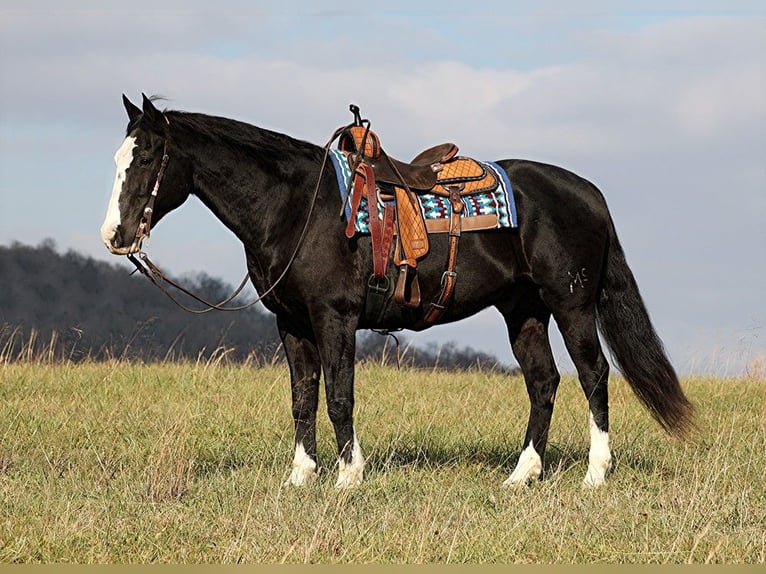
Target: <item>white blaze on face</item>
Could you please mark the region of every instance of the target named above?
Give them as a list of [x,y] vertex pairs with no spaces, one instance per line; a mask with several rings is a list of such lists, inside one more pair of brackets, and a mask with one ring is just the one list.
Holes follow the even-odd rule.
[[133,149],[137,146],[135,137],[129,136],[124,141],[116,153],[114,159],[116,166],[116,174],[114,182],[112,194],[109,201],[106,216],[101,228],[101,233],[102,239],[110,251],[116,252],[112,244],[115,235],[120,222],[119,200],[126,177],[126,173],[133,160]]

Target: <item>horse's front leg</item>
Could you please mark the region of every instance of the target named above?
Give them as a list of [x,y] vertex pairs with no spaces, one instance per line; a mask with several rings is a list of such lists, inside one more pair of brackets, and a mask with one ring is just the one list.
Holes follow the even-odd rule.
[[279,334],[282,340],[290,371],[291,381],[292,409],[295,433],[295,451],[291,473],[285,484],[302,486],[314,480],[318,473],[316,435],[316,418],[321,364],[316,344],[309,338],[298,334],[285,321],[278,319]]
[[353,410],[354,404],[354,373],[356,320],[353,318],[335,311],[326,312],[313,323],[323,367],[328,414],[334,427],[339,455],[339,473],[335,486],[339,488],[347,488],[359,485],[363,479],[364,458],[354,430]]

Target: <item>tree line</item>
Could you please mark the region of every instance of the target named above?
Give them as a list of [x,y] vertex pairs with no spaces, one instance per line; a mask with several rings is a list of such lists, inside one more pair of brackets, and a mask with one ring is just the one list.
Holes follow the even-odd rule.
[[[125,267],[93,259],[71,250],[60,254],[53,240],[47,239],[35,247],[15,242],[8,246],[0,246],[0,361],[43,354],[72,361],[119,359],[147,361],[205,359],[224,354],[227,360],[269,362],[283,359],[274,316],[258,306],[231,313],[216,311],[197,316],[183,311],[139,274],[130,276]],[[494,357],[470,348],[459,348],[453,343],[415,347],[404,335],[396,334],[396,340],[371,332],[360,332],[357,337],[357,359],[422,368],[462,369],[475,368],[510,370]],[[231,285],[203,273],[173,279],[207,300],[220,301],[232,293]],[[193,307],[193,303],[179,294],[179,299]]]

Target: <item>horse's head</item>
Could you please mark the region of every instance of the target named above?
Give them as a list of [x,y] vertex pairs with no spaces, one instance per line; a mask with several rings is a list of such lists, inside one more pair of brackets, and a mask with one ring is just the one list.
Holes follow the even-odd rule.
[[165,214],[182,204],[189,195],[189,187],[182,181],[178,159],[168,161],[171,151],[170,131],[171,126],[165,114],[156,108],[149,98],[143,95],[143,109],[136,106],[123,95],[123,102],[129,118],[126,138],[115,154],[116,174],[112,193],[104,222],[101,228],[101,236],[110,252],[121,255],[138,252],[144,237],[148,236],[151,225],[156,224]]

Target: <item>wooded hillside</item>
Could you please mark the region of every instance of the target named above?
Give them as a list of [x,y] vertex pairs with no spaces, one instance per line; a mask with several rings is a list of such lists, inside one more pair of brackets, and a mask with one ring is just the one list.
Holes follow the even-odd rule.
[[[233,313],[213,311],[204,315],[194,315],[181,310],[138,273],[131,276],[125,267],[93,259],[72,251],[60,254],[52,240],[46,240],[36,247],[17,243],[0,247],[0,351],[7,360],[21,355],[23,350],[34,353],[46,352],[56,357],[70,360],[120,358],[149,361],[172,359],[207,358],[225,347],[228,359],[269,361],[281,354],[274,316],[259,306]],[[458,348],[453,344],[417,348],[408,344],[406,336],[398,335],[406,364],[419,367],[468,368],[480,365],[484,368],[502,368],[495,357],[467,348]],[[392,341],[375,333],[362,332],[358,335],[357,356],[361,359],[373,357],[387,363],[396,363],[396,349]],[[207,300],[220,301],[232,292],[232,286],[203,273],[176,280]]]

